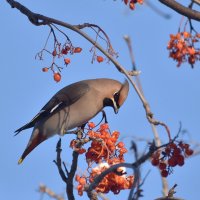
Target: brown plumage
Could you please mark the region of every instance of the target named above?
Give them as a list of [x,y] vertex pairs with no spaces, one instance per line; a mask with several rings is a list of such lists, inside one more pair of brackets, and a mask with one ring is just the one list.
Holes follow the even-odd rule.
[[94,79],[77,82],[65,87],[55,94],[49,101],[31,121],[17,130],[15,131],[16,135],[23,130],[34,127],[33,131],[28,144],[24,152],[18,162],[20,164],[24,159],[34,148],[47,139],[56,134],[63,135],[69,130],[74,128],[79,127],[86,123],[100,112],[106,106],[112,106],[116,114],[119,108],[124,102],[128,94],[129,89],[129,85],[127,81],[124,82],[124,84],[112,79],[103,79]]

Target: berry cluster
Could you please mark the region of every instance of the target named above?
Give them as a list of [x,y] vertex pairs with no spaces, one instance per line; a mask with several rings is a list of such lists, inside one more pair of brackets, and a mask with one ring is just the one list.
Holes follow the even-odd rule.
[[[46,50],[46,51],[52,55],[53,59],[52,63],[50,67],[46,67],[42,68],[43,73],[44,72],[48,72],[49,69],[53,71],[53,77],[56,82],[59,82],[61,79],[61,75],[60,73],[63,68],[58,66],[55,62],[55,59],[63,57],[64,58],[64,62],[67,67],[68,63],[69,65],[71,61],[69,57],[65,57],[66,55],[71,54],[71,55],[75,53],[80,53],[82,50],[82,48],[78,47],[74,47],[70,44],[65,43],[61,48],[61,43],[56,43],[56,44],[52,53]],[[58,72],[54,69],[55,67],[57,68],[59,72]],[[40,51],[41,55],[42,57],[42,53]]]
[[183,166],[184,164],[185,158],[192,155],[193,154],[193,150],[191,149],[190,148],[189,144],[184,143],[181,141],[177,142],[172,142],[167,145],[164,149],[156,151],[152,156],[151,164],[154,166],[157,166],[161,171],[162,178],[163,177],[167,177],[171,172],[172,174],[172,168],[176,166]]
[[129,4],[129,8],[132,10],[136,9],[135,8],[135,4],[140,3],[138,4],[143,4],[143,0],[123,0],[126,5]]
[[182,63],[187,62],[192,66],[192,69],[196,61],[200,60],[200,48],[195,47],[200,38],[200,34],[196,33],[197,34],[193,35],[190,33],[185,31],[183,32],[179,32],[175,35],[171,34],[170,36],[170,40],[168,44],[167,48],[169,51],[169,57],[170,57],[176,61],[178,62],[177,67],[179,67]]
[[88,133],[88,135],[92,141],[91,146],[92,147],[89,147],[86,154],[86,158],[87,162],[92,162],[99,163],[103,161],[110,162],[112,161],[111,157],[112,157],[112,159],[115,154],[119,160],[119,162],[123,162],[124,160],[123,156],[127,151],[128,150],[124,147],[124,143],[122,142],[116,143],[119,137],[119,132],[115,131],[111,134],[109,133],[108,128],[108,124],[102,124],[100,127],[100,129],[96,131],[90,130]]
[[[107,123],[101,124],[98,130],[94,131],[95,125],[93,122],[87,124],[89,129],[87,135],[90,139],[92,141],[90,146],[87,150],[85,154],[88,165],[88,169],[91,169],[88,176],[84,176],[80,177],[79,175],[76,176],[76,180],[78,183],[77,189],[79,195],[82,195],[86,185],[93,182],[96,177],[111,166],[120,163],[124,162],[124,154],[128,151],[125,147],[123,142],[117,142],[119,136],[119,132],[115,131],[111,134]],[[126,168],[118,168],[116,172],[112,172],[105,176],[96,188],[95,187],[96,192],[107,193],[111,190],[114,194],[118,194],[122,190],[126,189],[130,189],[133,184],[133,180],[134,180],[133,176],[126,176]],[[97,164],[97,166],[93,167],[94,164]]]

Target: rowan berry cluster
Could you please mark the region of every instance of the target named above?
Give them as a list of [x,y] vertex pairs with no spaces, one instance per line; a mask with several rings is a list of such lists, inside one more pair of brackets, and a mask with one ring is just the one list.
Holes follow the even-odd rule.
[[133,10],[135,9],[135,4],[140,3],[138,4],[143,4],[143,0],[123,0],[126,5],[128,4],[130,9]]
[[189,144],[185,143],[181,141],[177,142],[174,141],[174,142],[169,143],[164,149],[156,151],[152,156],[151,164],[154,166],[156,166],[160,169],[162,178],[163,177],[167,177],[167,176],[172,173],[173,167],[178,166],[183,166],[185,161],[185,158],[192,155],[193,154],[193,150],[190,148]]
[[[55,59],[58,58],[63,58],[64,60],[64,64],[67,66],[71,61],[69,57],[66,57],[66,55],[71,54],[71,55],[75,53],[80,53],[82,50],[82,48],[78,47],[74,47],[70,44],[65,43],[63,46],[59,43],[57,42],[55,46],[53,51],[51,52],[50,52],[45,49],[46,51],[52,55],[53,59],[52,63],[50,67],[46,67],[42,68],[43,73],[44,72],[48,72],[49,70],[50,69],[53,73],[53,77],[56,82],[59,82],[61,79],[61,73],[60,73],[63,68],[64,67],[60,67],[55,63]],[[54,69],[57,68],[58,72]]]
[[167,48],[169,51],[169,57],[173,59],[177,62],[178,62],[177,67],[179,67],[182,63],[187,62],[191,65],[192,69],[196,61],[200,60],[200,48],[197,48],[196,45],[200,38],[200,34],[198,33],[193,34],[185,31],[183,32],[179,32],[175,35],[171,34],[170,36],[170,40],[168,44]]
[[[81,176],[77,175],[76,180],[78,183],[77,189],[79,195],[82,195],[85,189],[85,186],[90,184],[90,183],[94,182],[95,177],[96,177],[111,166],[120,163],[124,162],[124,155],[127,151],[123,142],[117,142],[119,136],[119,132],[115,131],[111,134],[110,132],[108,124],[101,124],[99,129],[94,130],[95,124],[91,122],[87,124],[89,129],[86,135],[90,138],[91,142],[90,146],[87,150],[85,154],[86,160],[88,164],[88,172],[89,172],[88,176]],[[118,194],[122,190],[126,189],[130,189],[133,184],[134,177],[126,175],[126,168],[117,168],[116,172],[112,172],[105,176],[96,188],[95,187],[96,192],[107,193],[111,190],[114,194]]]

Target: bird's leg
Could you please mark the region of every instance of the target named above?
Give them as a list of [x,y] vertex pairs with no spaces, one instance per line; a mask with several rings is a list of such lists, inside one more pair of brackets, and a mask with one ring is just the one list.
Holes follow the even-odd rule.
[[82,125],[82,126],[78,128],[77,133],[77,139],[82,139],[83,137],[84,129],[86,125],[86,123]]
[[102,112],[102,119],[100,121],[95,127],[99,126],[104,119],[105,122],[103,123],[108,123],[106,114],[104,110],[100,111]]
[[102,122],[104,118],[106,124],[107,123],[108,123],[106,114],[104,110],[102,110],[102,118],[101,122]]
[[63,135],[72,134],[73,134],[77,135],[80,130],[82,130],[79,126],[77,129],[69,131],[65,131]]

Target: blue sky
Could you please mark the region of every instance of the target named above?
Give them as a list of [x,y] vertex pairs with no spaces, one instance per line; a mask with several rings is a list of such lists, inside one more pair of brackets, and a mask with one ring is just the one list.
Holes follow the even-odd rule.
[[[30,120],[57,91],[68,84],[81,80],[90,78],[107,77],[123,81],[124,76],[118,72],[112,64],[98,63],[91,64],[92,55],[89,51],[91,46],[86,40],[69,30],[64,30],[75,46],[83,47],[83,53],[71,57],[71,64],[63,71],[61,83],[54,83],[51,73],[42,73],[41,68],[49,65],[51,60],[48,54],[43,62],[34,59],[35,54],[42,49],[49,31],[48,27],[43,26],[37,27],[32,25],[25,16],[15,9],[11,9],[4,0],[0,8],[1,16],[0,20],[1,26],[0,38],[1,48],[1,76],[0,80],[1,92],[0,108],[1,112],[1,135],[0,146],[1,150],[0,193],[2,199],[40,199],[37,189],[40,183],[44,183],[54,191],[61,194],[65,192],[65,186],[58,174],[56,167],[52,162],[56,157],[55,147],[59,137],[56,136],[43,143],[28,156],[22,165],[18,166],[17,162],[28,142],[32,129],[27,130],[16,137],[13,137],[15,130]],[[193,70],[186,63],[177,69],[176,63],[169,59],[166,47],[170,33],[177,33],[181,16],[157,2],[158,8],[171,15],[171,20],[165,20],[146,6],[138,6],[136,10],[132,12],[120,1],[87,0],[81,1],[47,1],[27,1],[21,2],[33,11],[74,24],[81,24],[87,22],[99,25],[110,37],[114,48],[119,54],[118,60],[125,68],[130,69],[131,65],[128,51],[122,36],[126,34],[132,38],[135,57],[138,69],[142,72],[140,76],[146,97],[156,118],[167,123],[173,136],[178,132],[180,120],[183,128],[188,130],[190,136],[184,138],[200,142],[199,126],[200,100],[200,89],[199,78],[200,70],[198,62]],[[144,109],[135,91],[131,88],[128,99],[116,116],[111,108],[106,108],[111,130],[119,130],[127,145],[134,136],[148,139],[153,139],[151,128],[145,117]],[[199,196],[197,192],[199,188],[199,156],[187,160],[183,168],[175,168],[174,172],[168,179],[170,185],[178,184],[177,196],[186,199],[194,200]],[[161,183],[159,173],[148,162],[141,168],[144,176],[150,168],[151,172],[144,184],[144,200],[154,199],[161,196]],[[71,164],[71,151],[68,147],[70,139],[66,135],[63,139],[63,159],[67,164]],[[167,141],[166,131],[161,127],[157,128],[163,141]],[[108,195],[112,199],[122,198],[129,193],[125,191],[118,196]],[[83,155],[79,163],[79,169],[86,169]],[[146,144],[139,141],[139,147],[142,152]],[[129,152],[126,157],[127,161],[131,161],[133,155]],[[94,32],[87,30],[87,33],[94,37]]]

